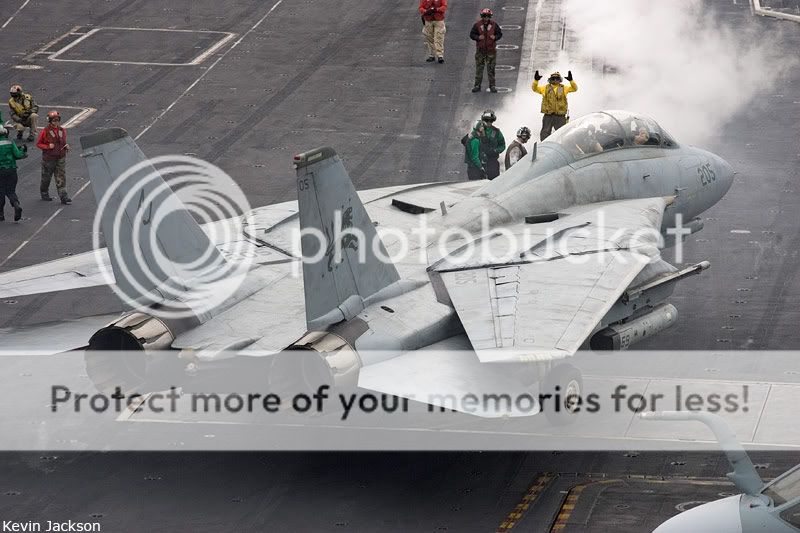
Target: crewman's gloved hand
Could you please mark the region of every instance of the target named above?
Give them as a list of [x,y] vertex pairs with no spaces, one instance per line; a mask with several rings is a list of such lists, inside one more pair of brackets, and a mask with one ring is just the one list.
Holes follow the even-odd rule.
[[534,78],[537,82],[542,79],[542,77],[537,69],[534,74]]
[[427,9],[426,13],[428,16],[432,16],[436,13],[436,9],[432,7]]
[[569,70],[566,77],[565,78],[566,80],[571,82],[573,80],[573,76],[572,75],[571,70]]

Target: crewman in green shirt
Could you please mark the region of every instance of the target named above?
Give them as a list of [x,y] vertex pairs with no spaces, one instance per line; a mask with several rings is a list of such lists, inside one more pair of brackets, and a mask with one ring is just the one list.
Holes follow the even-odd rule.
[[4,213],[5,202],[6,196],[14,210],[14,221],[20,221],[22,214],[22,209],[20,205],[18,197],[15,191],[18,180],[16,160],[27,157],[27,147],[24,145],[22,150],[12,141],[8,139],[8,132],[2,125],[2,118],[0,115],[0,221],[5,220]]

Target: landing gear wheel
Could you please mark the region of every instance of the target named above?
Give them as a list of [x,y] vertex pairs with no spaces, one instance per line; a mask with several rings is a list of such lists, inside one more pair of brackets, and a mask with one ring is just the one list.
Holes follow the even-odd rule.
[[[583,388],[582,376],[579,370],[570,364],[561,364],[551,370],[544,380],[542,385],[541,394],[549,394],[553,396],[543,402],[545,416],[552,425],[561,426],[574,423],[577,418],[582,400]],[[557,408],[553,398],[558,398],[559,402]]]

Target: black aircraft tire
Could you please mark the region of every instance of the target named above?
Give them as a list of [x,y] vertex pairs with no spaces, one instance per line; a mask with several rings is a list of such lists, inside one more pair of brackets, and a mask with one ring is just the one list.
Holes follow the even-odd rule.
[[555,426],[562,426],[574,423],[580,413],[575,411],[575,398],[581,398],[583,391],[583,385],[582,376],[579,370],[570,364],[561,364],[550,371],[543,382],[540,394],[550,394],[559,398],[559,403],[557,409],[553,398],[543,401],[543,411],[548,421]]

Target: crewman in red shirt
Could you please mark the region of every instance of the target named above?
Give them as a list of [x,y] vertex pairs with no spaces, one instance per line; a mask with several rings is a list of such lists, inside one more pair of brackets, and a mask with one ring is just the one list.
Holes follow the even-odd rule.
[[447,0],[420,0],[419,5],[419,12],[422,18],[423,24],[423,28],[422,32],[426,43],[428,53],[427,62],[439,61],[440,64],[444,62],[444,41],[446,30],[444,19],[447,8]]
[[42,151],[42,173],[40,187],[41,199],[47,201],[52,201],[49,192],[51,177],[55,174],[55,182],[58,194],[62,204],[70,204],[71,200],[67,194],[65,169],[66,155],[69,148],[67,141],[66,130],[60,125],[61,117],[59,111],[50,111],[48,115],[48,126],[42,129],[38,138],[37,145]]
[[502,38],[502,32],[500,26],[492,20],[493,13],[490,8],[481,9],[480,18],[473,26],[470,32],[470,38],[476,42],[476,51],[475,60],[476,64],[475,81],[472,92],[480,92],[482,83],[484,66],[486,66],[489,84],[489,88],[492,93],[497,93],[495,84],[496,50],[496,42]]

